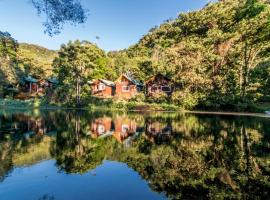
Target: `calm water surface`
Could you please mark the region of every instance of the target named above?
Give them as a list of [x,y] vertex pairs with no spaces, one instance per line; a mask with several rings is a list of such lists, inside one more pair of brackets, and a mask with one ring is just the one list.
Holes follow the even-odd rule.
[[270,199],[270,118],[264,117],[201,114],[151,113],[146,114],[136,113],[124,113],[69,111],[34,111],[28,112],[0,111],[0,200],[83,200],[132,199],[136,200],[175,199]]

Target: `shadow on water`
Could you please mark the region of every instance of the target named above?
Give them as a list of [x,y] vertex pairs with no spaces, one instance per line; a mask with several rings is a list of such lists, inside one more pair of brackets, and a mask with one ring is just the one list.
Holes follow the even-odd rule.
[[[67,174],[83,174],[102,165],[104,160],[110,160],[125,163],[131,168],[138,172],[142,178],[146,180],[153,191],[161,192],[171,199],[219,199],[225,198],[248,199],[267,199],[270,191],[270,119],[250,116],[229,116],[200,114],[158,113],[139,114],[135,113],[125,114],[121,113],[99,112],[92,113],[84,112],[43,111],[35,113],[23,113],[1,112],[0,117],[0,181],[3,182],[13,169],[24,166],[31,166],[42,161],[55,159],[58,170]],[[54,196],[46,195],[39,199],[54,199]]]

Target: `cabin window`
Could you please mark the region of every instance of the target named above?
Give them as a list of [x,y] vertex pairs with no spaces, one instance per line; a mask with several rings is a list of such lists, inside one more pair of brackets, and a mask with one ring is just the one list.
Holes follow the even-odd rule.
[[128,133],[129,129],[129,125],[124,125],[126,124],[122,125],[122,133]]
[[105,131],[105,127],[103,125],[99,125],[98,128],[97,132],[99,133],[97,134],[103,134]]
[[171,92],[171,88],[168,86],[162,86],[161,89],[163,92]]
[[129,92],[130,91],[130,87],[128,86],[123,86],[122,89],[123,92]]
[[99,91],[104,90],[105,90],[105,85],[101,83],[102,84],[99,84],[98,90],[101,90]]
[[155,86],[154,85],[151,89],[152,92],[156,92],[158,89],[159,88]]

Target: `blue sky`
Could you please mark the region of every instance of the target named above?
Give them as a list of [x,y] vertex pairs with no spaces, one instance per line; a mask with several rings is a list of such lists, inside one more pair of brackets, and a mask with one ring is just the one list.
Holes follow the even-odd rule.
[[[42,25],[43,18],[38,16],[35,9],[34,9],[29,0],[0,0],[0,30],[10,32],[14,38],[20,42],[24,42],[36,44],[52,49],[59,49],[61,44],[66,43],[70,40],[87,40],[98,44],[99,46],[107,51],[112,50],[117,50],[129,47],[130,45],[134,44],[153,27],[160,24],[165,20],[170,18],[174,18],[181,12],[185,12],[200,9],[209,1],[207,0],[81,0],[84,7],[88,9],[90,14],[86,23],[75,27],[67,25],[65,27],[61,34],[53,37],[50,37],[44,34],[44,28]],[[96,36],[100,37],[100,41],[96,41]]]

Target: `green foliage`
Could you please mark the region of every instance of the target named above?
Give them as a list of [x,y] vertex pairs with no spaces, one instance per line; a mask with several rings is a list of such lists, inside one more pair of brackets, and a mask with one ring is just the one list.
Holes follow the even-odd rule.
[[45,14],[46,18],[46,20],[43,24],[45,27],[45,33],[49,34],[51,36],[55,35],[60,33],[60,32],[63,28],[64,24],[69,23],[73,25],[76,24],[81,24],[85,22],[87,18],[87,10],[84,9],[81,4],[79,0],[64,0],[66,1],[58,0],[31,0],[32,4],[36,8],[39,15],[44,14]]
[[201,98],[201,95],[197,93],[192,94],[188,92],[184,91],[175,91],[172,96],[172,100],[174,104],[179,106],[183,108],[192,110],[193,109],[197,106],[198,106],[199,102]]
[[149,97],[147,97],[147,101],[151,103],[165,103],[169,101],[169,99],[168,95],[164,92],[158,92],[160,93],[156,93]]
[[6,32],[1,32],[0,30],[0,58],[13,59],[16,57],[16,53],[18,45],[17,41],[13,38],[12,38],[10,33]]
[[58,57],[54,60],[53,67],[54,65],[54,71],[58,76],[59,79],[62,84],[67,86],[73,90],[67,94],[76,98],[76,102],[78,106],[81,102],[81,88],[90,80],[94,78],[99,74],[100,66],[97,65],[103,63],[99,60],[105,56],[104,52],[96,46],[86,41],[80,42],[79,40],[74,42],[69,42],[67,45],[63,45],[58,53]]
[[53,73],[52,64],[57,55],[56,51],[49,50],[43,47],[36,45],[21,43],[18,48],[17,57],[19,68],[20,69],[22,74],[28,75],[32,75],[33,77],[40,78],[49,78]]
[[[180,14],[178,18],[174,20],[166,22],[159,27],[153,29],[139,41],[139,43],[122,52],[122,54],[127,53],[128,57],[138,61],[137,65],[140,70],[136,75],[140,78],[145,78],[154,73],[161,72],[172,77],[176,84],[180,86],[181,90],[185,91],[183,95],[179,94],[174,94],[174,102],[185,107],[191,108],[198,105],[202,108],[226,108],[245,103],[252,104],[269,99],[268,84],[269,86],[269,75],[267,70],[270,66],[269,61],[270,37],[269,33],[270,5],[263,0],[227,0],[209,4],[201,10],[187,13]],[[204,99],[199,101],[197,95],[203,95]]]
[[130,101],[141,102],[145,102],[146,98],[145,99],[145,94],[143,93],[138,93],[138,94],[131,98]]

